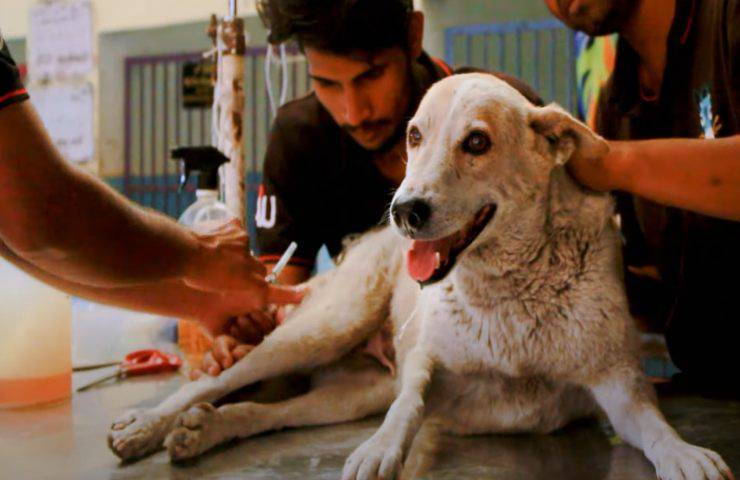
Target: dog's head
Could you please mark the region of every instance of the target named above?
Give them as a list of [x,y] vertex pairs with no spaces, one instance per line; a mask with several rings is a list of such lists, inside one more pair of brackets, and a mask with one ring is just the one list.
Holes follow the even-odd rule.
[[508,226],[514,224],[523,211],[542,199],[547,190],[552,170],[563,166],[572,155],[602,156],[608,148],[603,140],[556,105],[536,107],[506,82],[488,74],[466,74],[449,77],[435,84],[424,97],[415,116],[409,123],[407,133],[408,162],[405,179],[395,194],[391,207],[391,222],[402,235],[414,240],[407,254],[407,266],[412,277],[423,285],[439,281],[447,275],[460,255],[484,243],[495,235],[505,235]]

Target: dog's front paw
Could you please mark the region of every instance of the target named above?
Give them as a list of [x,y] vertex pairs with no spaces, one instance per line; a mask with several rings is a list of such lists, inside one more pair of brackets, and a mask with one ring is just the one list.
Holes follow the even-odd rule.
[[707,449],[691,445],[681,440],[670,440],[655,446],[652,457],[658,477],[662,480],[721,480],[734,478],[729,468],[718,454]]
[[192,458],[197,456],[229,438],[224,435],[222,417],[218,410],[212,405],[208,403],[200,403],[179,415],[172,430],[165,440],[165,444],[171,460],[175,462]]
[[396,477],[400,471],[403,460],[403,449],[400,441],[395,441],[377,431],[376,434],[361,445],[353,452],[347,460],[343,469],[342,480],[372,480],[377,479],[390,480]]
[[109,447],[121,460],[129,460],[141,457],[158,450],[162,447],[163,441],[173,422],[175,416],[161,415],[139,410],[131,410],[124,414],[112,423],[107,438]]

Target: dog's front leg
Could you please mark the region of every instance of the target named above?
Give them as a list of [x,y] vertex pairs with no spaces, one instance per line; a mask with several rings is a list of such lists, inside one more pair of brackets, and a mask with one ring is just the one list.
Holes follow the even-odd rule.
[[424,395],[429,384],[434,366],[434,362],[428,351],[419,344],[405,356],[402,368],[401,390],[388,412],[382,425],[375,434],[356,449],[346,461],[342,476],[342,480],[368,480],[378,478],[390,480],[398,473],[413,439],[421,424],[424,413]]
[[395,277],[401,264],[397,237],[387,228],[366,235],[349,250],[343,263],[336,269],[315,281],[307,298],[291,313],[288,321],[269,335],[247,356],[217,377],[206,376],[183,387],[157,407],[147,410],[133,410],[114,422],[108,436],[109,447],[123,460],[140,457],[161,448],[178,415],[195,404],[214,401],[235,390],[262,380],[298,371],[307,371],[339,359],[375,332],[387,317]]
[[123,460],[130,460],[147,455],[162,448],[164,440],[172,428],[179,414],[196,401],[205,402],[211,402],[230,392],[229,388],[220,377],[203,376],[200,380],[186,384],[164,402],[156,407],[148,409],[132,409],[122,415],[112,423],[107,436],[108,444],[113,453]]
[[591,390],[600,406],[604,409],[617,433],[630,444],[642,450],[655,467],[658,477],[662,480],[708,480],[733,479],[732,473],[720,456],[713,451],[685,443],[667,422],[658,408],[654,393],[641,372],[634,368],[628,367],[614,370],[597,383],[591,386]]

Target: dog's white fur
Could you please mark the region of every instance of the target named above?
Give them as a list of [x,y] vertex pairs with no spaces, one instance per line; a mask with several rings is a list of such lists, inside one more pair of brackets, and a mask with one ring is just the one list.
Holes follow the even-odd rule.
[[[497,204],[497,212],[445,279],[422,290],[404,272],[403,251],[409,245],[391,228],[372,231],[349,247],[339,267],[312,281],[310,294],[281,326],[229,371],[188,384],[154,409],[130,412],[113,424],[108,440],[112,450],[123,459],[139,457],[166,445],[173,460],[193,457],[227,440],[282,428],[349,421],[388,410],[383,426],[347,459],[343,479],[391,478],[397,474],[423,421],[452,433],[547,432],[603,409],[622,438],[644,452],[663,479],[731,478],[729,470],[717,453],[685,443],[666,422],[656,406],[653,391],[641,372],[634,331],[622,286],[618,232],[610,220],[613,207],[608,195],[587,192],[572,181],[562,166],[573,155],[598,156],[607,148],[603,140],[556,106],[534,107],[508,84],[490,75],[470,74],[450,77],[430,88],[411,124],[419,129],[423,141],[409,150],[407,174],[393,201],[422,197],[433,207],[430,219],[414,237],[438,239],[463,228],[485,204]],[[297,371],[312,372],[310,392],[272,405],[248,402],[214,408],[210,403],[241,387]],[[398,377],[357,356],[355,349],[388,322],[392,322]],[[474,129],[490,137],[493,147],[485,155],[473,156],[459,148],[463,139]]]

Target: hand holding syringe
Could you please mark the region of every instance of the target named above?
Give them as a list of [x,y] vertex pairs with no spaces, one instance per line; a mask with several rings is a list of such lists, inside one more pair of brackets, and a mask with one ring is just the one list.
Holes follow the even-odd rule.
[[[229,331],[229,335],[222,335],[215,338],[212,350],[206,353],[199,367],[192,370],[190,374],[192,380],[199,378],[204,372],[210,375],[217,375],[223,370],[229,368],[243,357],[281,322],[280,308],[271,307],[264,311],[256,311],[236,318]],[[269,284],[276,284],[279,276],[294,254],[297,248],[297,242],[292,242],[276,264],[271,273],[264,278]]]

